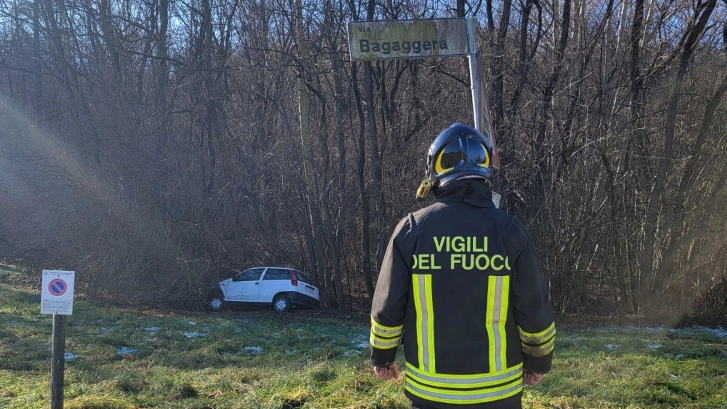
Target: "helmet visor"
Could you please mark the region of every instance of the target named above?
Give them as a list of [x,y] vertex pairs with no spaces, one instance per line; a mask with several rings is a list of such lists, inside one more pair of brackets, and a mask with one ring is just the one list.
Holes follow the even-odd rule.
[[457,138],[451,141],[442,149],[436,154],[436,159],[434,163],[434,172],[436,176],[440,176],[454,169],[467,164],[487,168],[490,166],[490,157],[487,149],[475,136],[469,136]]
[[490,156],[485,146],[476,138],[472,136],[468,136],[466,139],[466,147],[467,157],[470,163],[478,166],[488,168],[490,165]]

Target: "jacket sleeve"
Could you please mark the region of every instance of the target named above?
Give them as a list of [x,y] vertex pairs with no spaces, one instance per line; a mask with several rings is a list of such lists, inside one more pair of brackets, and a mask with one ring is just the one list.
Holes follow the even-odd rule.
[[371,312],[371,329],[370,333],[371,363],[377,366],[384,366],[394,362],[403,332],[405,315],[410,286],[411,255],[405,254],[401,247],[404,238],[409,230],[410,225],[406,217],[397,226],[389,242],[380,270],[373,298]]
[[553,310],[549,299],[548,290],[541,264],[533,242],[524,225],[516,220],[513,225],[512,235],[518,238],[520,251],[514,260],[513,271],[512,300],[514,318],[518,328],[522,351],[524,369],[543,374],[551,370],[555,339],[555,328]]

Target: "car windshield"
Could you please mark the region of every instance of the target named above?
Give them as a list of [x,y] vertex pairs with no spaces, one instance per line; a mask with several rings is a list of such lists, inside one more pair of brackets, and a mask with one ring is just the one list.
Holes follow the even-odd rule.
[[234,277],[233,281],[255,281],[259,280],[262,273],[264,269],[262,268],[252,268],[240,273]]

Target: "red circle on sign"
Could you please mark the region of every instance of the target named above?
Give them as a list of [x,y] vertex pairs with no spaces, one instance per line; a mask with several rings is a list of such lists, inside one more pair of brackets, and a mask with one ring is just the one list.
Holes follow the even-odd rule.
[[67,286],[66,282],[59,278],[51,280],[48,286],[48,289],[51,294],[55,296],[60,296],[64,294],[67,290],[68,286]]

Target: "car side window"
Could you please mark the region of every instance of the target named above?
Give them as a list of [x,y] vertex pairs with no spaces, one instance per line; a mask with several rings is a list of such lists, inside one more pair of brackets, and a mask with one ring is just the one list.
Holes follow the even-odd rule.
[[240,273],[234,277],[233,281],[255,281],[259,280],[261,275],[265,268],[253,268],[247,270]]
[[290,280],[290,275],[289,270],[285,269],[277,268],[269,268],[262,280]]

